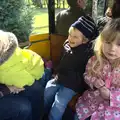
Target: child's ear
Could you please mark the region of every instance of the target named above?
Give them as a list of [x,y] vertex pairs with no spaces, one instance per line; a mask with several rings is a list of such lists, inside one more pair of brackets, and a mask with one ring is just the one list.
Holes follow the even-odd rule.
[[82,44],[83,43],[84,44],[88,42],[89,40],[88,39],[84,37],[83,40]]
[[81,42],[84,44],[88,42],[86,41]]

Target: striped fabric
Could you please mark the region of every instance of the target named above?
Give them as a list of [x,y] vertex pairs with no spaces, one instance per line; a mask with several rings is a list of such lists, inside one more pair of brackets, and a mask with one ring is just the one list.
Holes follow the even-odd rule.
[[80,32],[82,32],[84,36],[90,40],[95,39],[95,37],[99,36],[98,35],[98,31],[95,23],[91,17],[89,16],[81,16],[76,22],[71,25],[71,27],[77,28]]

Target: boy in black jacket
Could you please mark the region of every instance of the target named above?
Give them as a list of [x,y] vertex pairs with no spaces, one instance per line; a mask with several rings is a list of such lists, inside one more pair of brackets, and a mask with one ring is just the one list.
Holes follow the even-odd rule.
[[[44,97],[44,102],[45,110],[46,114],[50,110],[49,116],[49,120],[61,120],[62,118],[62,116],[68,103],[75,94],[79,92],[80,93],[82,94],[85,89],[86,84],[85,86],[83,75],[88,60],[93,54],[92,46],[92,42],[91,42],[98,34],[95,23],[94,23],[93,19],[88,16],[82,16],[74,23],[73,23],[69,29],[69,35],[67,40],[65,41],[64,46],[64,53],[57,70],[57,74],[56,77],[48,82],[45,88]],[[50,109],[51,107],[51,111]]]

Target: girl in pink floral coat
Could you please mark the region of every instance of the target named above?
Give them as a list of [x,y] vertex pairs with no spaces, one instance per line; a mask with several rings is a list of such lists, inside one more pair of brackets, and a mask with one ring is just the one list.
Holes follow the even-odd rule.
[[91,89],[85,92],[78,100],[76,105],[77,119],[82,120],[84,120],[90,116],[91,116],[91,120],[120,120],[120,18],[116,19],[114,19],[109,22],[108,23],[95,42],[94,50],[96,55],[89,59],[86,69],[86,71],[84,75],[86,83],[90,86]]

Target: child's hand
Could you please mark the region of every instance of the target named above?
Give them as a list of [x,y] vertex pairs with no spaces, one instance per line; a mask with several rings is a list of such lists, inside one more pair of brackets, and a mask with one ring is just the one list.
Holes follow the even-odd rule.
[[98,88],[98,89],[103,86],[105,85],[104,81],[100,79],[96,80],[95,80],[94,84],[93,82],[94,87]]
[[110,98],[110,90],[104,86],[99,89],[101,95],[103,99],[109,100]]
[[26,89],[22,88],[18,88],[14,86],[7,86],[9,89],[11,93],[16,94],[17,94],[22,91]]

